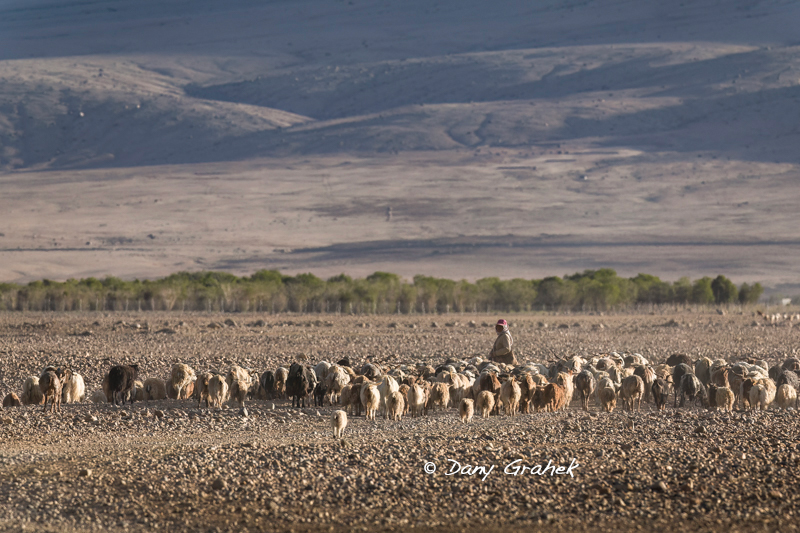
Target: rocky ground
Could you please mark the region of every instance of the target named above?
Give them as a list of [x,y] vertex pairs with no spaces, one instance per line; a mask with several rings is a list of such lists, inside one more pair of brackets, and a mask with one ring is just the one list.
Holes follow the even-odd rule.
[[[343,442],[332,438],[328,420],[335,407],[290,409],[286,401],[251,401],[245,417],[237,409],[199,410],[193,401],[166,400],[117,408],[89,403],[64,405],[60,415],[42,414],[40,406],[3,410],[0,431],[0,530],[77,531],[248,531],[373,530],[500,531],[546,527],[555,531],[690,529],[701,531],[770,531],[794,529],[800,441],[795,410],[721,413],[691,408],[657,412],[647,405],[639,413],[581,411],[575,402],[566,412],[477,419],[465,427],[452,409],[425,417],[394,422],[351,417]],[[100,375],[116,362],[140,362],[144,377],[165,377],[172,362],[185,361],[197,370],[221,369],[235,362],[259,372],[298,358],[372,360],[387,364],[482,355],[492,343],[491,317],[300,317],[240,316],[219,316],[140,313],[135,315],[11,314],[0,317],[0,392],[20,391],[23,379],[50,362],[67,363],[85,376],[89,394],[99,386]],[[613,350],[638,352],[657,362],[675,351],[734,359],[752,356],[774,362],[794,353],[800,331],[790,323],[768,328],[748,313],[728,315],[686,313],[626,316],[513,316],[510,321],[524,359],[545,360],[556,355],[590,354]],[[568,465],[578,463],[570,475],[513,474],[515,466]],[[448,475],[455,460],[470,473],[479,465],[492,472]]]

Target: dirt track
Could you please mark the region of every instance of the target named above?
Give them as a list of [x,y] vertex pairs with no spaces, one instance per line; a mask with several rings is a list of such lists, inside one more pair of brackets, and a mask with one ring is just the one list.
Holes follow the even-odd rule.
[[[800,460],[796,411],[711,413],[696,409],[602,413],[581,413],[575,401],[567,412],[478,419],[464,427],[453,410],[399,422],[351,417],[343,443],[332,440],[328,423],[332,407],[292,410],[283,402],[249,401],[247,419],[233,409],[207,411],[191,401],[168,400],[122,408],[87,403],[65,405],[60,416],[43,415],[37,406],[2,411],[11,422],[0,427],[0,529],[51,531],[151,530],[192,531],[401,529],[506,531],[542,525],[553,530],[649,529],[742,530],[790,529],[795,520],[797,484],[794,473]],[[305,353],[311,361],[348,356],[360,362],[368,356],[384,365],[482,355],[491,344],[492,330],[479,325],[496,317],[449,316],[419,317],[233,316],[238,325],[214,329],[205,326],[232,316],[185,315],[9,315],[0,318],[1,391],[20,391],[23,378],[50,362],[67,362],[86,377],[89,393],[98,387],[100,374],[115,362],[140,362],[144,377],[165,377],[172,362],[185,361],[198,370],[223,369],[235,362],[261,372]],[[752,355],[774,363],[793,353],[800,331],[791,325],[753,327],[753,317],[687,314],[667,316],[511,317],[512,329],[525,359],[545,360],[555,355],[589,354],[611,350],[639,352],[656,362],[675,351],[735,359]],[[573,458],[579,463],[574,476],[504,475],[505,465],[570,465]],[[482,482],[479,475],[445,475],[452,463],[495,468]],[[423,471],[429,461],[438,467],[434,475]],[[262,318],[266,326],[247,327]],[[154,333],[167,327],[176,333]]]

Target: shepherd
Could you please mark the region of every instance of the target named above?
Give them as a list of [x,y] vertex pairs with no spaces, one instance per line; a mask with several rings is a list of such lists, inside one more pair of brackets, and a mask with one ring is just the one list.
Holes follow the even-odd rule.
[[517,360],[512,350],[513,340],[509,330],[507,320],[501,319],[496,324],[495,329],[497,333],[497,338],[489,355],[489,359],[496,362],[513,365],[518,365]]

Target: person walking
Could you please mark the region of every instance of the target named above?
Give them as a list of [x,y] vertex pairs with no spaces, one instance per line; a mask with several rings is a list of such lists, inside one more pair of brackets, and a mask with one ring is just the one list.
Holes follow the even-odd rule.
[[518,364],[512,349],[513,339],[510,333],[507,321],[501,318],[496,324],[495,329],[497,333],[497,337],[495,341],[492,349],[489,355],[489,359],[495,362],[514,365]]

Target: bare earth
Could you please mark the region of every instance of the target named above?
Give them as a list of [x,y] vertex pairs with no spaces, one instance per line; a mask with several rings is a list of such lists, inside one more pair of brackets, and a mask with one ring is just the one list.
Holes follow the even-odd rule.
[[670,280],[723,273],[737,281],[759,281],[771,287],[798,285],[799,244],[795,208],[800,202],[797,117],[800,71],[795,25],[800,9],[795,2],[678,1],[638,4],[620,0],[485,3],[479,0],[383,3],[243,0],[222,4],[208,0],[170,5],[155,1],[108,0],[101,5],[67,0],[2,0],[0,12],[0,281],[115,275],[152,278],[183,270],[222,269],[244,275],[265,267],[295,273],[366,275],[376,270],[473,279],[491,275],[532,278],[611,266],[627,277],[646,271]]
[[[330,437],[329,416],[336,407],[290,409],[286,401],[250,401],[246,418],[235,409],[207,410],[190,401],[167,400],[116,408],[88,403],[64,405],[60,415],[43,414],[40,407],[9,408],[0,412],[0,530],[75,531],[346,531],[353,530],[510,531],[540,527],[555,531],[662,530],[719,531],[789,531],[795,529],[800,449],[796,410],[712,412],[690,407],[659,412],[645,404],[641,412],[600,413],[593,401],[587,414],[574,402],[566,412],[477,419],[461,425],[454,408],[396,422],[352,416],[342,443]],[[85,377],[89,394],[98,388],[103,373],[114,363],[139,363],[142,377],[166,377],[172,362],[186,362],[197,371],[226,369],[234,363],[260,372],[303,356],[312,362],[350,357],[355,367],[368,360],[388,366],[485,355],[495,335],[488,326],[496,317],[459,315],[398,317],[272,316],[139,313],[135,314],[8,314],[0,316],[0,392],[20,391],[23,379],[48,363],[67,363]],[[639,352],[656,364],[675,352],[734,361],[751,357],[776,363],[796,353],[800,330],[788,322],[772,327],[753,325],[753,316],[685,313],[631,316],[515,316],[510,319],[522,359],[534,361],[608,351]],[[507,475],[502,470],[518,458],[524,466],[578,464],[573,476]],[[445,475],[452,462],[496,468],[487,476]],[[206,326],[233,317],[236,325],[215,329]],[[438,468],[434,475],[423,471],[429,461]],[[262,318],[264,326],[248,326]]]

